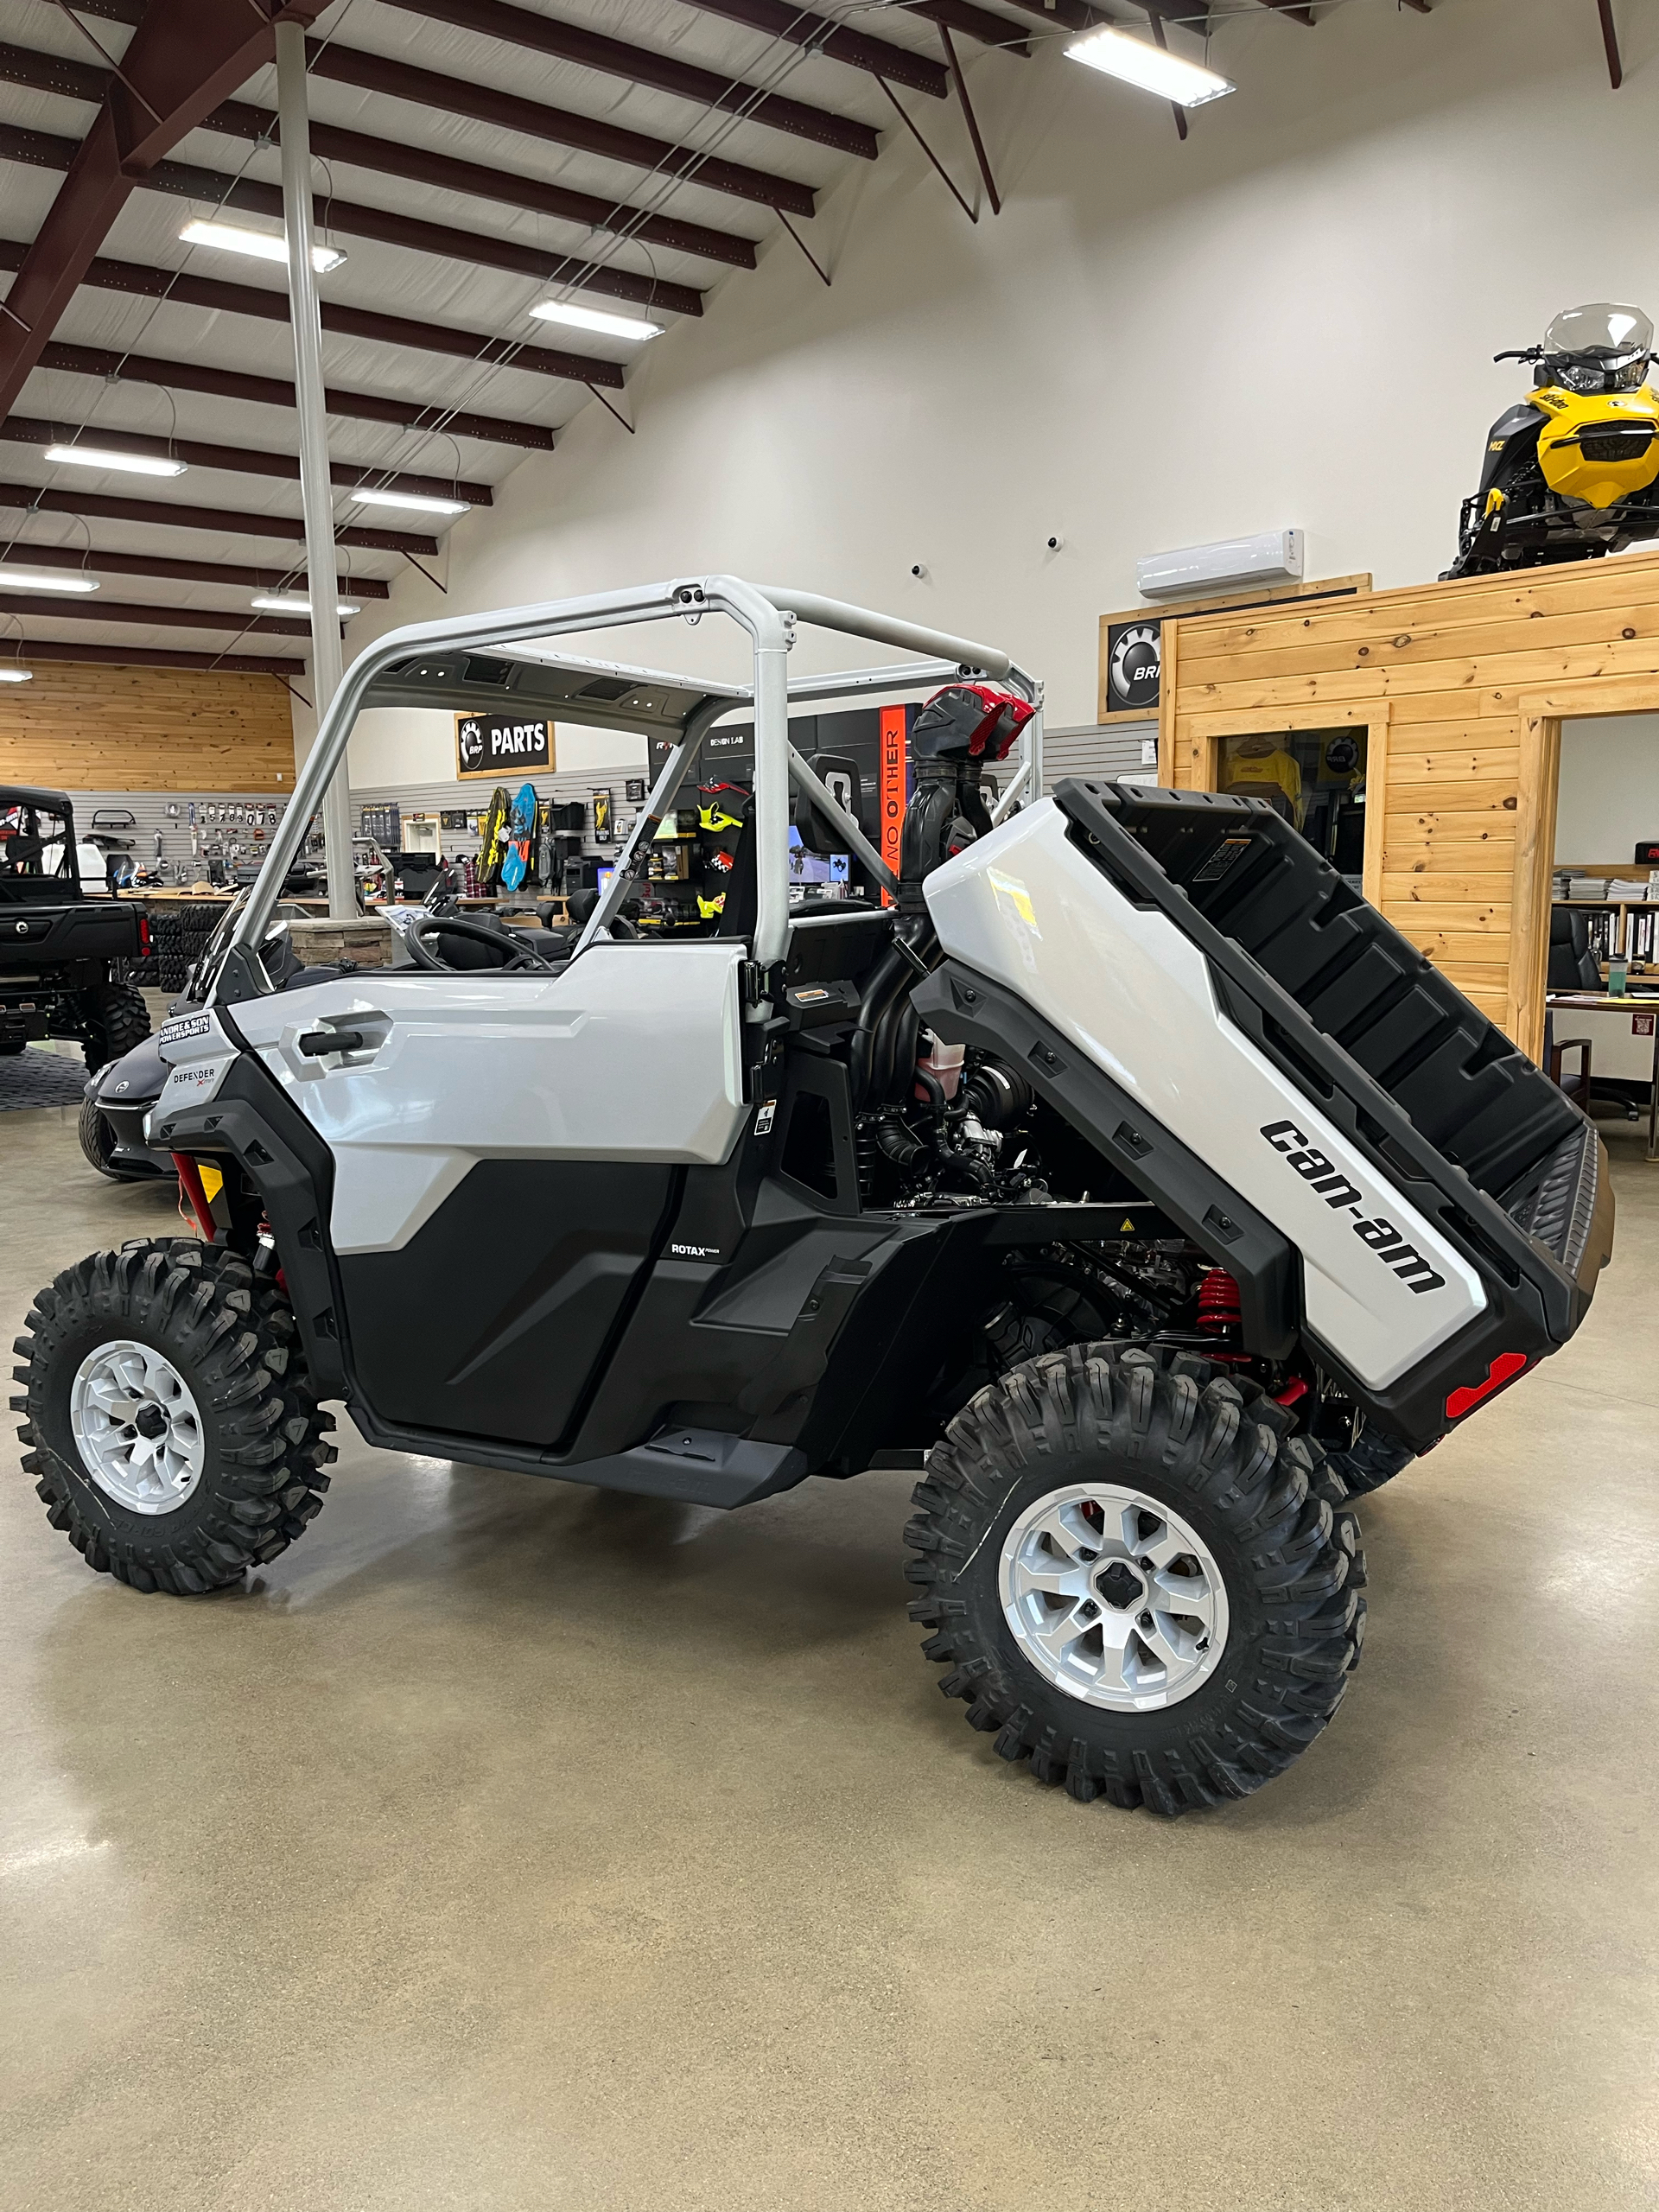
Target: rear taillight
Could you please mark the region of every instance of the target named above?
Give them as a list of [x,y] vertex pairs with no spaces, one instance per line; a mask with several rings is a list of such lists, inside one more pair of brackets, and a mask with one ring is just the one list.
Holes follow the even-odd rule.
[[1448,1419],[1458,1420],[1525,1369],[1529,1363],[1528,1356],[1518,1352],[1499,1354],[1491,1361],[1487,1376],[1480,1382],[1454,1390],[1446,1401],[1445,1410]]
[[146,958],[151,957],[152,945],[149,919],[146,914],[141,914],[138,918],[138,937],[141,956]]

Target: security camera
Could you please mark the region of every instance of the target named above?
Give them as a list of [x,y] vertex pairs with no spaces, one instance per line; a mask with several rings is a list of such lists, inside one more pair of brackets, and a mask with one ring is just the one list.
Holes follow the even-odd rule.
[[912,576],[918,579],[924,577],[927,573],[925,565],[918,562],[912,564],[909,572]]
[[1046,550],[1052,552],[1056,552],[1062,549],[1065,541],[1062,535],[1057,533],[1049,535],[1045,541]]

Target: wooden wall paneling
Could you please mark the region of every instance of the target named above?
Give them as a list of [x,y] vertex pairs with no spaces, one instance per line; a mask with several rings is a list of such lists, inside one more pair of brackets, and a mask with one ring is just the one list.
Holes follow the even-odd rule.
[[292,793],[295,764],[289,693],[276,678],[260,674],[41,662],[29,685],[0,687],[0,779],[79,790],[141,788],[181,792]]
[[1168,602],[1144,601],[1135,608],[1120,610],[1098,617],[1096,715],[1103,725],[1147,719],[1153,709],[1145,706],[1118,709],[1111,706],[1108,680],[1110,630],[1127,625],[1143,625],[1160,627],[1160,709],[1170,690],[1169,659],[1164,645],[1171,625],[1181,618],[1202,613],[1238,612],[1371,593],[1372,576],[1368,573],[1211,594]]

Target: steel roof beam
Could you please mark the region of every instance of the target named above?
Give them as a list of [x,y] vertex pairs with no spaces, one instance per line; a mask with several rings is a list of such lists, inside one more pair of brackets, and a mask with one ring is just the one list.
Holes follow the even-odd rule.
[[[203,508],[180,503],[143,500],[53,489],[0,480],[0,510],[63,513],[83,518],[131,521],[165,527],[302,542],[304,534],[302,520],[281,515],[261,515]],[[349,527],[336,531],[336,543],[345,547],[432,556],[438,551],[436,540],[429,536],[373,528]]]
[[38,594],[12,594],[0,588],[0,613],[48,615],[54,619],[99,620],[119,624],[142,624],[167,628],[224,630],[231,632],[309,637],[309,619],[282,617],[224,610],[149,606],[75,600],[55,602],[42,600]]
[[[509,365],[526,372],[596,386],[620,390],[625,381],[620,365],[599,359],[330,302],[321,308],[323,330],[476,362]],[[287,292],[197,277],[171,270],[100,257],[87,264],[81,281],[96,288],[200,307],[218,312],[288,322]],[[0,270],[20,268],[30,250],[16,242],[0,239]]]
[[877,132],[862,123],[772,93],[739,79],[624,42],[582,26],[527,10],[502,0],[386,0],[388,4],[410,13],[691,101],[867,160],[875,160],[880,146]]
[[[81,440],[104,449],[181,461],[190,467],[298,480],[300,465],[296,456],[271,451],[105,429],[99,426],[45,420],[14,415],[0,423],[0,439],[21,444],[71,445]],[[330,479],[336,488],[349,491],[367,486],[422,496],[464,500],[474,507],[493,505],[493,487],[482,483],[397,471],[372,465],[333,463]]]
[[[756,264],[755,242],[747,238],[485,165],[313,120],[310,131],[313,152],[324,159],[553,217],[730,266],[753,270]],[[111,73],[90,65],[0,41],[0,79],[96,105],[104,97]],[[238,99],[222,103],[200,127],[235,138],[276,145],[280,137],[276,112]],[[22,142],[40,140],[41,152],[18,151],[11,157],[54,166],[56,149],[76,143],[32,131],[15,130],[10,134]],[[151,181],[174,165],[163,162]]]
[[[332,197],[318,204],[325,228],[480,265],[499,268],[550,284],[567,284],[696,317],[702,312],[702,295],[693,288],[478,233]],[[149,189],[225,208],[282,219],[283,198],[280,187],[168,160],[158,163],[141,183]],[[0,123],[0,158],[36,167],[67,169],[77,149],[73,139]],[[7,64],[7,49],[0,47],[0,78],[27,82]]]
[[815,212],[814,188],[588,117],[571,114],[513,93],[345,47],[315,41],[308,45],[313,78],[339,82],[452,115],[461,115],[535,139],[565,146],[680,181],[693,181],[705,189],[810,217]]
[[793,0],[690,0],[696,8],[785,42],[809,48],[890,83],[941,99],[946,98],[950,83],[944,66],[913,50],[872,37],[795,4]]
[[[111,381],[142,382],[168,389],[196,391],[263,407],[294,408],[293,387],[286,382],[206,365],[113,350],[53,342],[42,353],[40,366]],[[556,441],[554,430],[545,426],[331,388],[326,395],[329,412],[353,419],[369,420],[423,435],[443,433],[536,450],[553,450]]]
[[119,80],[111,88],[34,241],[20,261],[0,324],[0,416],[10,410],[132,189],[148,170],[273,54],[276,22],[314,22],[326,0],[246,0],[240,7],[226,7],[221,0],[151,0],[123,57]]
[[[0,588],[3,588],[7,567],[57,569],[93,575],[110,573],[181,582],[198,582],[265,592],[305,589],[303,563],[294,571],[192,561],[73,547],[42,547],[15,540],[0,545]],[[385,601],[391,587],[384,579],[338,576],[337,591],[341,597]]]
[[97,665],[182,668],[222,672],[270,674],[279,681],[305,674],[304,661],[251,655],[216,654],[148,648],[96,645],[59,641],[41,641],[25,638],[22,642],[23,650],[32,660],[89,664]]

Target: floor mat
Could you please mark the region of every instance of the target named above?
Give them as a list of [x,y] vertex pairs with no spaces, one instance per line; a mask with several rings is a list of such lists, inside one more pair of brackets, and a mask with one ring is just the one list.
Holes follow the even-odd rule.
[[79,1105],[88,1080],[86,1066],[81,1058],[70,1058],[56,1052],[29,1046],[18,1055],[0,1054],[0,1112]]

